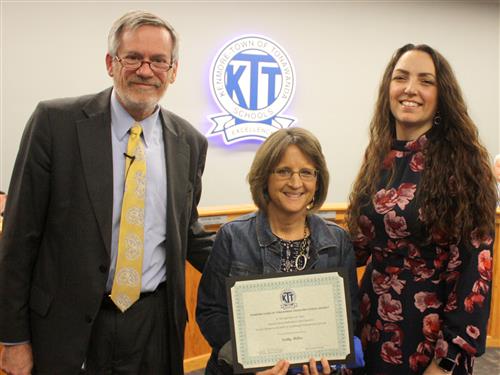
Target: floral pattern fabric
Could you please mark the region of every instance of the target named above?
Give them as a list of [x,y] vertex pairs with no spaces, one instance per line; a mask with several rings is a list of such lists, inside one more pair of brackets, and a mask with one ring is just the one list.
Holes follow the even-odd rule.
[[428,140],[425,134],[413,142],[394,141],[392,149],[383,163],[381,183],[370,204],[362,210],[359,220],[361,233],[354,241],[358,265],[367,264],[360,291],[360,308],[362,318],[358,333],[362,340],[365,352],[366,367],[363,371],[368,374],[384,375],[397,374],[422,374],[433,358],[449,357],[457,361],[458,365],[452,374],[472,374],[474,356],[484,353],[491,292],[493,237],[479,238],[475,230],[468,241],[457,243],[449,243],[435,235],[432,241],[426,241],[428,235],[425,231],[418,201],[418,187],[425,163],[423,151]]

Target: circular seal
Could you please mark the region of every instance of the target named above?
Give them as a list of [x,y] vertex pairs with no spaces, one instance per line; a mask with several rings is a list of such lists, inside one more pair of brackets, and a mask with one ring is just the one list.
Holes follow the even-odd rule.
[[124,311],[129,308],[132,304],[133,302],[129,296],[124,293],[120,293],[115,297],[114,301],[117,306],[123,311]]
[[287,307],[292,307],[295,305],[296,299],[296,294],[294,290],[290,289],[285,289],[281,292],[280,296],[280,300],[282,304],[282,307],[286,308]]
[[116,278],[118,285],[132,287],[136,287],[140,284],[141,280],[139,273],[133,268],[129,267],[125,267],[118,270],[118,274]]
[[144,224],[144,208],[140,207],[130,207],[126,213],[125,217],[128,224],[138,225],[139,226]]
[[284,49],[275,42],[261,36],[253,35],[246,35],[233,40],[223,47],[212,64],[211,71],[211,87],[213,96],[224,110],[243,122],[260,122],[271,119],[286,108],[294,94],[295,86],[295,76],[294,67]]
[[137,234],[131,233],[127,233],[125,237],[125,255],[128,261],[133,261],[137,259],[141,256],[143,250],[143,244],[141,238]]

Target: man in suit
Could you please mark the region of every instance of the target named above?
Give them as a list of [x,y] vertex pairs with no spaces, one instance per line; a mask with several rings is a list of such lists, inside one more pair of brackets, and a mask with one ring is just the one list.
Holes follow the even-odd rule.
[[[175,81],[178,65],[178,37],[173,28],[158,16],[141,11],[132,11],[117,20],[110,31],[106,64],[108,73],[113,79],[113,87],[95,95],[41,102],[27,124],[13,171],[0,246],[0,342],[5,346],[0,359],[0,367],[9,374],[183,374],[184,329],[186,322],[185,291],[185,260],[189,261],[201,271],[212,245],[212,238],[198,223],[197,205],[201,194],[201,180],[207,149],[207,140],[186,121],[158,105],[168,86]],[[145,190],[139,210],[141,240],[135,249],[143,260],[136,298],[114,297],[116,285],[127,285],[135,276],[117,271],[117,262],[121,257],[120,232],[124,233],[122,211],[127,180],[133,164],[146,166],[134,173]],[[133,137],[138,142],[135,155],[129,148]]]

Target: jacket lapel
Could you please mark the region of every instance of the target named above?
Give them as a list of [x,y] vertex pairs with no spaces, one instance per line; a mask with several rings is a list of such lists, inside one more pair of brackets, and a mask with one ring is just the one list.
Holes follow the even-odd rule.
[[178,224],[179,216],[183,209],[186,203],[186,197],[189,189],[188,185],[189,157],[189,146],[186,142],[185,137],[183,137],[182,130],[173,120],[166,110],[162,109],[163,133],[165,148],[167,176],[167,223],[169,230]]
[[111,123],[110,102],[111,88],[96,95],[83,109],[88,118],[77,121],[78,136],[83,168],[89,196],[107,253],[111,253],[112,208],[113,204],[113,172],[111,130]]

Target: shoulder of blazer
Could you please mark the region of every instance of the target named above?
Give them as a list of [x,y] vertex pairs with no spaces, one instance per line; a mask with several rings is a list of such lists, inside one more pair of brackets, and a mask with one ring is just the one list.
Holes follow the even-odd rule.
[[168,130],[177,136],[186,138],[187,142],[192,143],[190,142],[206,143],[206,138],[190,123],[186,120],[172,112],[165,109],[161,107],[161,112],[163,119],[164,124]]
[[103,113],[110,112],[110,99],[112,88],[108,88],[97,94],[92,94],[75,97],[71,97],[52,99],[43,101],[38,104],[38,108],[43,108],[51,112],[70,113],[77,116],[80,115],[83,117],[92,117]]

